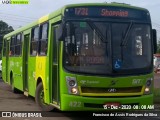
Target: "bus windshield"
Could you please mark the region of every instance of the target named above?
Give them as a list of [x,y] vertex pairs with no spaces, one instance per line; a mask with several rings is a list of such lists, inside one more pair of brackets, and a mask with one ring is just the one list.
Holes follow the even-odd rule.
[[105,74],[119,73],[123,73],[128,74],[129,71],[135,72],[144,70],[150,70],[152,63],[151,37],[151,31],[150,25],[146,24],[134,23],[127,22],[129,23],[107,22],[96,22],[86,21],[88,22],[80,21],[71,21],[66,23],[65,31],[64,58],[64,67],[69,71],[86,73],[95,74],[102,74],[107,75]]

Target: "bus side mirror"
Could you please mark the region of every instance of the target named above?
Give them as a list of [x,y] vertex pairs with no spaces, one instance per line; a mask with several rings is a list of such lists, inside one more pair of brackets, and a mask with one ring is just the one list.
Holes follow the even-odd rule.
[[154,51],[153,50],[154,54],[157,52],[157,31],[154,29],[152,29],[152,33],[153,45],[153,49]]

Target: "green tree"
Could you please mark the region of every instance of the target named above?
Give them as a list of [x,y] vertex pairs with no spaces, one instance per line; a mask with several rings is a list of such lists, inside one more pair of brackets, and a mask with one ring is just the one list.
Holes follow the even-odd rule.
[[157,42],[157,53],[160,53],[160,37],[159,40]]
[[[9,33],[13,31],[14,30],[12,26],[10,26],[5,22],[1,20],[0,21],[0,52],[2,49],[3,37],[4,35]],[[1,58],[1,51],[0,53],[0,60]]]
[[4,35],[8,33],[13,31],[14,30],[12,26],[9,26],[5,21],[4,23],[1,19],[0,21],[0,41],[1,39],[0,43],[1,42]]

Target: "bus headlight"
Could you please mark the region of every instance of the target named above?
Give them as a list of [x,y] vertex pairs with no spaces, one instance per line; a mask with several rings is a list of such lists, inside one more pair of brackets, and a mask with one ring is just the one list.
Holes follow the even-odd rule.
[[148,87],[145,88],[145,93],[146,93],[150,92],[150,88]]
[[146,85],[144,90],[144,94],[151,94],[152,93],[151,88],[152,86],[153,78],[149,78],[146,82]]
[[79,93],[76,79],[75,77],[71,77],[67,76],[66,79],[67,84],[68,88],[69,95],[70,94],[78,95]]
[[71,88],[71,93],[73,94],[77,94],[78,93],[78,89],[76,88]]

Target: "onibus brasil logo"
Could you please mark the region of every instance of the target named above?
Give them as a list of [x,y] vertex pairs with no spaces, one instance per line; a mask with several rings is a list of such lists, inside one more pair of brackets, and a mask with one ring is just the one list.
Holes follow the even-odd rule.
[[0,4],[28,4],[29,2],[29,0],[0,0]]

